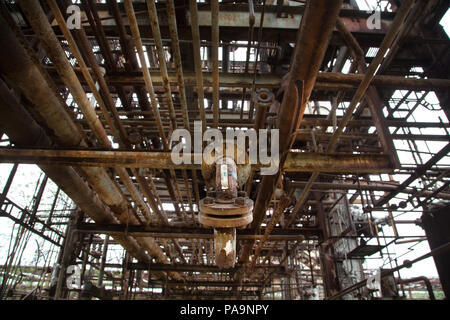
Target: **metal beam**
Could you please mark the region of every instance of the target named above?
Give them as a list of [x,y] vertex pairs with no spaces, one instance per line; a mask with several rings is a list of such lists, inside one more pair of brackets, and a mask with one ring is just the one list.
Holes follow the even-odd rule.
[[[315,190],[323,190],[327,192],[334,190],[360,190],[388,192],[391,192],[397,189],[398,185],[383,183],[375,182],[371,182],[371,184],[367,184],[359,183],[361,184],[345,183],[337,183],[315,182],[310,189]],[[406,188],[399,193],[413,194],[420,197],[426,197],[432,195],[434,191],[418,191],[410,188]],[[291,182],[287,185],[290,187],[302,189],[306,186],[307,182]],[[441,192],[433,195],[437,198],[450,200],[450,193],[445,193]]]
[[[223,273],[234,273],[238,271],[240,266],[235,266],[234,268],[222,269],[214,265],[206,265],[184,264],[174,264],[170,265],[160,264],[129,263],[127,266],[128,270],[138,270],[163,271],[186,272],[200,272]],[[263,266],[256,266],[255,269],[267,269],[271,270],[280,268],[284,268],[277,265],[267,265]]]
[[[77,225],[77,231],[85,233],[102,234],[108,234],[112,235],[117,234],[127,234],[134,237],[178,238],[191,239],[213,239],[214,235],[213,229],[207,228],[175,227],[164,227],[160,226],[156,227],[142,226],[132,226],[113,224],[86,224]],[[270,241],[296,241],[305,237],[309,238],[318,236],[320,232],[319,229],[312,227],[304,227],[306,228],[284,229],[274,229],[268,239]],[[264,235],[256,235],[248,229],[239,229],[237,232],[237,239],[242,240],[256,240],[261,239]]]
[[[32,50],[27,47],[27,42],[20,37],[4,19],[0,17],[0,22],[2,33],[0,40],[2,48],[0,56],[10,61],[8,64],[0,64],[0,70],[9,83],[20,90],[34,106],[33,113],[42,119],[47,128],[51,130],[55,137],[56,142],[60,145],[75,147],[86,146],[86,142],[79,128],[68,111],[66,106],[42,68],[30,54]],[[103,168],[87,167],[81,167],[83,172],[89,184],[95,191],[100,199],[109,206],[115,217],[110,217],[114,222],[116,218],[133,223],[138,223],[133,214],[129,215],[128,202]],[[160,248],[151,238],[139,240],[139,249],[132,249],[136,244],[136,240],[128,238],[123,242],[132,255],[137,255],[145,261],[151,258],[146,253],[142,252],[143,248],[154,255],[159,260],[164,263],[169,261]],[[48,29],[48,19],[38,2],[22,2],[23,6],[26,10],[36,29],[47,34],[54,31]],[[58,179],[53,179],[61,189],[69,188],[70,181],[66,177],[55,174]],[[85,183],[71,167],[66,174],[84,188]],[[63,64],[67,57],[63,50],[61,56],[57,55],[59,51],[54,47],[54,62]],[[92,190],[88,188],[86,197],[80,198],[80,196],[72,193],[71,197],[77,204],[87,200],[87,195],[92,194]],[[53,166],[45,166],[46,170],[59,170]],[[98,218],[104,210],[97,212],[90,210]],[[77,82],[69,74],[66,80]],[[88,100],[86,107],[94,110]],[[104,133],[99,126],[97,133],[100,134]],[[51,146],[50,142],[45,146]],[[26,124],[22,129],[27,128]],[[101,207],[105,207],[102,202]],[[30,145],[26,143],[22,145]]]
[[[321,65],[343,1],[316,1],[307,1],[304,16],[299,27],[297,39],[283,98],[280,107],[276,126],[280,129],[280,154],[284,154],[291,144],[291,134],[299,125],[303,117],[305,109],[315,83],[317,75]],[[259,191],[255,204],[253,221],[251,226],[255,231],[259,230],[280,175],[272,176],[264,176],[259,187]],[[248,260],[255,241],[251,241],[243,248],[240,261],[245,264]],[[270,229],[265,232],[270,234]]]
[[[180,164],[174,164],[172,160],[170,152],[146,152],[122,151],[67,150],[0,148],[0,163],[56,164],[61,165],[71,165],[101,167],[118,167],[141,168],[170,169],[200,169],[200,164]],[[387,155],[377,154],[324,154],[300,152],[290,152],[287,156],[283,166],[283,171],[288,172],[309,172],[318,170],[325,172],[380,173],[392,172],[392,168]],[[195,157],[195,154],[187,154],[192,161]],[[253,168],[257,169],[262,166],[256,163]]]
[[[407,78],[399,76],[383,75],[376,75],[371,84],[376,87],[385,88],[395,88],[401,90],[447,90],[450,86],[450,80],[430,78],[425,79],[413,78]],[[343,89],[351,90],[356,89],[364,78],[364,74],[345,74],[333,72],[318,72],[316,83],[314,87],[315,90],[334,90]],[[219,87],[242,87],[249,88],[252,86],[253,74],[220,72]],[[142,72],[117,72],[115,73],[108,73],[105,78],[111,86],[119,85],[144,85],[144,81]],[[282,76],[275,74],[257,74],[255,80],[255,84],[256,88],[279,88],[281,84]],[[195,73],[189,72],[184,72],[184,84],[191,86],[196,85],[196,78]],[[210,72],[203,72],[203,85],[207,87],[213,87],[213,74]],[[154,71],[150,73],[155,86],[159,86],[163,85],[163,81],[161,73]],[[168,76],[169,83],[176,85],[178,80],[176,73],[169,71]],[[56,75],[51,67],[46,69],[52,74]]]
[[394,190],[387,195],[378,200],[374,205],[374,207],[380,207],[386,204],[390,200],[395,197],[399,193],[400,193],[414,181],[422,175],[428,170],[432,168],[435,164],[448,155],[450,151],[450,143],[449,143],[444,147],[437,153],[433,156],[424,164],[418,167],[415,172],[408,177],[405,181]]
[[[169,287],[201,287],[233,287],[238,285],[234,282],[228,281],[203,281],[186,281],[182,282],[178,281],[169,281],[165,282],[159,281],[151,281],[149,285],[162,285],[162,286],[166,285]],[[247,287],[259,287],[263,285],[259,282],[243,282],[240,286]]]
[[[305,9],[304,6],[283,6],[279,7],[271,6],[267,6],[264,21],[264,29],[269,30],[278,30],[282,29],[296,31],[301,20]],[[392,13],[382,12],[381,17],[381,29],[369,29],[367,26],[367,21],[371,14],[368,12],[351,9],[342,9],[340,13],[340,17],[349,23],[351,32],[360,33],[384,34],[387,30],[392,22],[394,16]],[[220,3],[218,20],[220,28],[228,29],[249,28],[249,8],[248,4],[226,4]],[[198,3],[198,13],[199,25],[202,29],[211,27],[211,4]],[[108,31],[115,27],[115,21],[111,18],[108,5],[98,3],[96,6],[98,14],[104,28]],[[148,17],[143,14],[139,14],[138,19],[139,25],[142,25],[146,31],[143,35],[146,37],[152,38]],[[165,9],[163,5],[157,4],[157,11],[162,12],[161,27],[162,31],[168,26],[167,19],[167,14],[164,13]],[[262,9],[262,5],[254,5],[255,17],[255,25],[259,25]],[[140,3],[135,4],[136,9],[139,13],[147,9]],[[279,13],[287,13],[286,17],[281,17]],[[123,12],[123,4],[119,2],[119,6]],[[187,13],[188,22],[191,14]],[[81,15],[85,16],[85,12],[81,11]],[[128,27],[128,21],[124,24]]]

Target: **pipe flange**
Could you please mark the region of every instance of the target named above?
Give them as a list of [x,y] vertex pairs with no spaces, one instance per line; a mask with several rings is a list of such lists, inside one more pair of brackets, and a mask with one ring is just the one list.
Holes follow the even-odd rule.
[[252,222],[253,218],[252,211],[243,215],[236,216],[234,215],[226,217],[210,215],[206,214],[200,213],[198,217],[199,222],[205,226],[209,227],[218,228],[237,228],[248,225]]
[[253,208],[253,201],[248,198],[236,198],[237,201],[230,203],[224,203],[216,202],[210,203],[210,198],[200,200],[198,220],[202,224],[209,227],[220,228],[231,228],[244,226],[252,222],[253,218],[252,212]]
[[[228,203],[216,202],[218,201],[211,202],[213,198],[205,198],[200,200],[200,204],[199,208],[200,213],[211,215],[220,216],[241,215],[249,213],[247,212],[252,212],[253,208],[253,201],[248,198],[239,199],[236,201]],[[240,202],[243,201],[243,203]]]

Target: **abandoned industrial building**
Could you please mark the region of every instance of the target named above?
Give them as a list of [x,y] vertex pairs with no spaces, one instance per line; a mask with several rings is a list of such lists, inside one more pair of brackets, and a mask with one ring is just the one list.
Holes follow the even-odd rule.
[[444,300],[450,298],[450,113],[449,0],[0,0],[0,299],[9,300],[238,300]]

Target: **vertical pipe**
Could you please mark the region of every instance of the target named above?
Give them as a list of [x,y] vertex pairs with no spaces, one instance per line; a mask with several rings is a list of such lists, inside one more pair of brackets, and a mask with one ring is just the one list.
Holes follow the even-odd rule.
[[386,54],[395,39],[398,32],[407,16],[415,0],[405,0],[397,12],[394,20],[388,32],[385,36],[375,57],[367,69],[365,75],[344,115],[338,127],[329,142],[327,153],[334,151],[339,138],[348,122],[351,118],[356,107],[359,105],[376,73]]
[[212,72],[213,94],[213,127],[216,128],[218,127],[219,115],[219,63],[218,59],[219,45],[219,7],[218,0],[211,0],[211,17],[212,33],[211,37],[212,45]]
[[216,265],[222,268],[230,268],[234,267],[236,258],[236,228],[215,228],[214,231],[215,260]]
[[[248,41],[247,45],[246,58],[244,72],[245,74],[248,73],[249,63],[250,54],[251,46],[253,39],[254,26],[255,22],[255,17],[253,0],[248,0],[249,8],[249,30]],[[244,86],[243,91],[241,105],[240,115],[240,119],[244,118],[243,117],[244,102],[245,102],[246,89]]]
[[169,28],[171,37],[173,54],[176,68],[177,76],[179,91],[180,101],[183,113],[184,127],[189,131],[189,118],[186,99],[183,71],[182,67],[180,50],[176,19],[175,12],[175,6],[173,0],[167,0],[166,3],[169,20]]
[[[42,66],[32,59],[12,29],[4,19],[0,17],[0,27],[3,31],[0,43],[3,49],[0,54],[8,56],[12,63],[0,65],[1,73],[13,84],[21,90],[34,105],[36,111],[57,138],[57,142],[63,145],[79,146],[85,144],[82,136],[60,97],[43,73]],[[105,170],[93,167],[82,167],[88,182],[115,214],[117,218],[123,222],[131,218],[131,222],[135,224],[136,220],[133,216],[129,217],[127,203],[116,186],[107,174]],[[38,34],[46,41],[50,41],[50,51],[57,55],[62,48],[57,39],[56,48],[51,47],[52,42],[46,36],[55,37],[53,30],[48,25],[48,20],[37,2],[21,2],[31,17]],[[141,238],[136,241],[163,263],[169,263],[158,245],[150,238]],[[71,88],[78,90],[77,94],[82,95],[84,91],[80,90],[77,76],[71,77],[63,67],[68,58],[62,50],[62,56],[55,56],[61,73],[68,76],[66,80],[71,82]],[[94,131],[105,145],[110,143],[102,126],[96,115],[95,111],[88,103],[86,112],[96,119]],[[144,261],[150,259],[148,255],[139,250],[137,245],[133,239],[127,237],[121,240],[121,244],[128,249],[133,251],[133,254],[140,256]],[[51,170],[59,185],[64,189],[72,190],[72,186],[58,175],[59,170],[45,165],[45,170]],[[81,179],[70,168],[65,168],[79,184]],[[71,197],[85,205],[83,196],[72,193]],[[101,213],[90,210],[90,214],[102,219]],[[86,99],[85,93],[81,99]],[[73,72],[70,63],[69,68]],[[10,127],[6,126],[10,131]]]
[[[97,61],[83,29],[74,31],[77,37],[77,41],[74,39],[67,26],[64,18],[55,0],[47,0],[49,6],[54,14],[60,28],[69,44],[71,51],[74,55],[80,67],[81,71],[99,106],[108,125],[119,143],[123,146],[129,146],[128,138],[126,132],[120,122],[118,114],[103,76],[103,72],[99,68]],[[94,73],[104,97],[101,96],[78,47],[78,44],[82,49]],[[114,119],[114,123],[109,115],[110,111]]]
[[147,5],[152,31],[153,36],[157,50],[159,62],[159,64],[167,101],[169,109],[169,115],[172,125],[172,129],[176,129],[176,119],[171,90],[168,75],[166,63],[165,59],[165,55],[162,43],[158,18],[155,2],[151,0],[147,0]]
[[104,271],[107,255],[108,248],[109,242],[109,235],[107,234],[106,233],[105,238],[103,244],[102,254],[99,272],[97,285],[98,285],[99,288],[101,288],[103,284]]
[[256,111],[254,129],[257,131],[263,128],[264,127],[267,110],[270,106],[272,104],[273,98],[273,93],[266,89],[262,89],[260,90],[259,90],[255,97],[256,97],[257,101],[257,109]]
[[204,101],[204,91],[203,82],[202,67],[200,53],[200,38],[198,16],[197,4],[196,0],[189,0],[190,7],[191,27],[192,36],[193,40],[193,51],[195,70],[197,89],[198,102],[200,114],[200,116],[202,123],[202,130],[205,131],[206,129],[206,119]]
[[61,298],[63,283],[66,277],[66,271],[70,261],[72,250],[74,234],[75,219],[74,215],[71,215],[71,218],[66,230],[66,235],[64,243],[63,252],[61,263],[61,266],[59,271],[57,283],[54,298],[55,300],[59,300]]
[[[302,120],[306,105],[312,90],[332,33],[340,10],[342,5],[342,1],[334,1],[316,0],[307,3],[298,33],[295,49],[290,69],[289,84],[282,101],[277,122],[277,126],[280,130],[280,154],[283,154],[285,150],[289,147],[291,133],[295,127],[295,120],[298,123]],[[264,176],[260,183],[258,195],[255,202],[254,215],[252,226],[253,230],[259,230],[278,179],[276,176]],[[243,247],[240,259],[241,263],[247,263],[254,241],[251,241]],[[302,95],[302,102],[298,107],[299,93]],[[298,83],[304,84],[299,90]],[[313,173],[312,181],[316,173]],[[291,213],[294,217],[295,212]]]
[[[426,209],[421,217],[422,225],[427,237],[430,248],[433,250],[443,245],[450,243],[450,205],[444,206],[437,206]],[[447,299],[450,299],[450,251],[447,251],[433,257],[442,287],[442,289]]]
[[159,111],[158,105],[151,78],[144,54],[142,42],[136,18],[131,0],[125,0],[124,3],[125,8],[129,21],[130,27],[134,40],[136,48],[138,52],[139,58],[142,68],[143,75],[147,90],[150,96],[151,104],[152,108],[156,121],[159,133],[162,140],[162,143],[166,151],[169,149],[167,139],[165,135],[160,116]]
[[262,7],[263,5],[262,12],[260,18],[260,23],[258,33],[257,47],[256,49],[255,60],[253,68],[253,77],[251,91],[251,97],[249,109],[249,117],[248,115],[249,120],[253,120],[254,104],[255,102],[253,98],[255,94],[256,86],[255,88],[258,62],[258,58],[260,53],[260,49],[262,38],[262,33],[264,20],[266,4],[266,0],[263,0],[263,2]]

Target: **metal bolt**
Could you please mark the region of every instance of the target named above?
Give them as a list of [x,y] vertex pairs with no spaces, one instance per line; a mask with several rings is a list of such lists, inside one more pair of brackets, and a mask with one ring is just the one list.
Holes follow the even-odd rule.
[[234,202],[236,205],[240,205],[241,206],[245,205],[245,198],[243,197],[238,197],[236,198],[235,198]]
[[238,197],[246,197],[247,195],[245,191],[238,191]]

